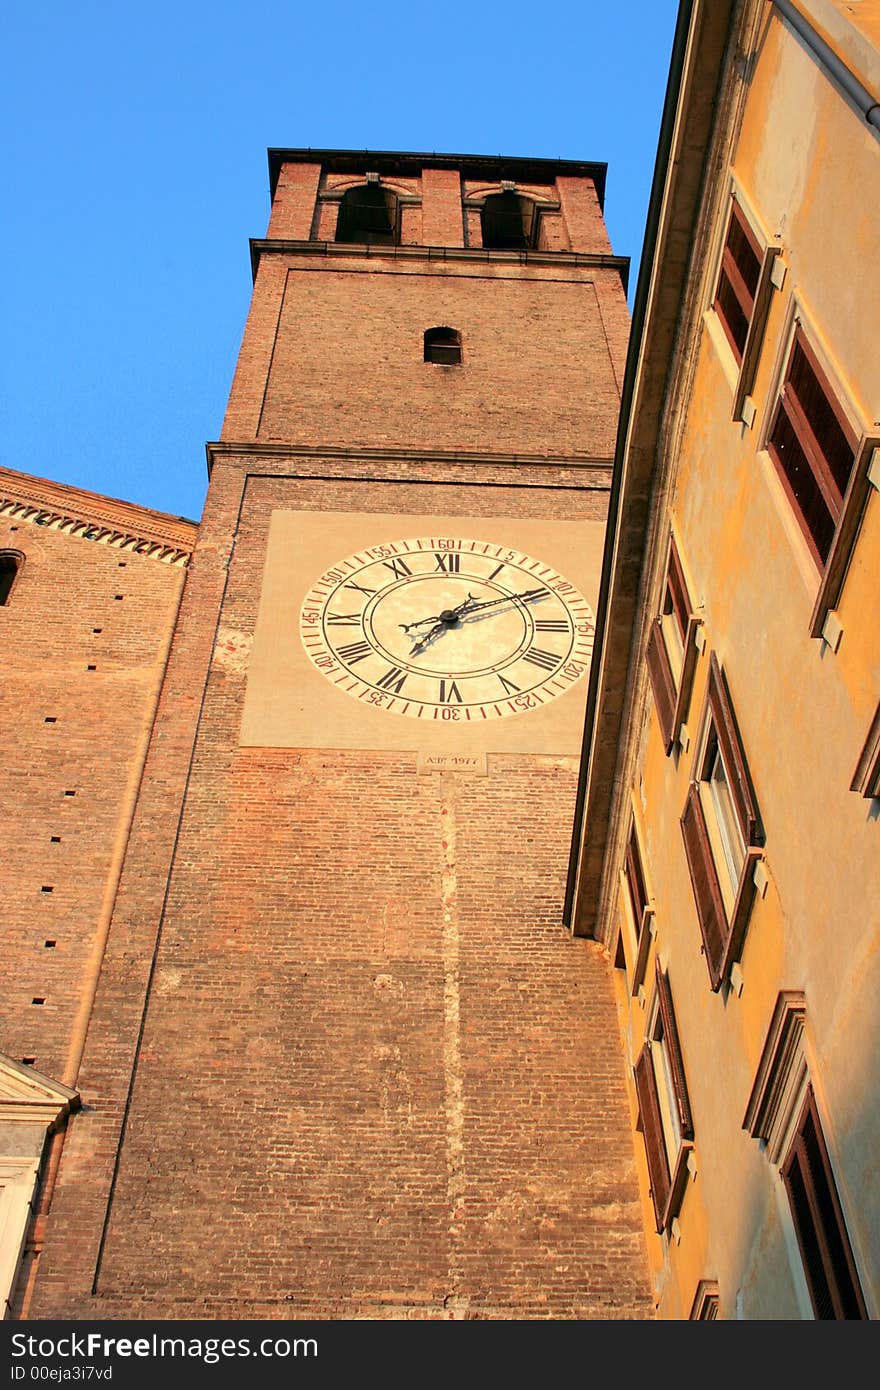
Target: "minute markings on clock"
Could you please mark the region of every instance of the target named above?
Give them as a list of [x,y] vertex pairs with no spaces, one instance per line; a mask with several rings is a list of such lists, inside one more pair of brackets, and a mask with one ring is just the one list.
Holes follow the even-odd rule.
[[581,594],[551,566],[523,553],[484,541],[425,537],[364,548],[324,573],[302,607],[302,638],[311,660],[331,683],[363,702],[412,717],[454,720],[487,719],[538,707],[569,688],[588,668],[593,624],[591,610]]

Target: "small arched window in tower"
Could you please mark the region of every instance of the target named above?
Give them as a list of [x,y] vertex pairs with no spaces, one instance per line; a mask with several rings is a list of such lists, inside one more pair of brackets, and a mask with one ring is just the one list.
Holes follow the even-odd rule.
[[340,202],[335,238],[336,242],[383,245],[395,245],[398,240],[398,201],[396,195],[375,181],[346,190]]
[[461,336],[458,331],[447,326],[438,326],[424,331],[424,361],[444,365],[457,365],[461,363]]
[[485,249],[529,249],[535,245],[537,222],[537,210],[534,201],[508,190],[495,194],[490,194],[485,198],[481,212],[482,244]]
[[0,551],[0,607],[8,604],[18,573],[21,563],[21,556],[12,551]]

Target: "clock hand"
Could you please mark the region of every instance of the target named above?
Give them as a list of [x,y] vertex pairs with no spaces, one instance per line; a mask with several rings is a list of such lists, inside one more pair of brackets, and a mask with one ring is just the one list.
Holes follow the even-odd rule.
[[421,626],[426,622],[433,621],[434,625],[428,632],[418,637],[410,651],[410,655],[415,654],[431,643],[441,633],[456,624],[460,616],[471,611],[473,607],[477,605],[477,600],[469,593],[464,601],[452,609],[445,610],[433,619],[426,619],[408,625],[400,624],[406,632],[411,628]]
[[453,609],[444,610],[441,614],[434,615],[411,623],[398,625],[406,632],[430,622],[441,623],[445,626],[450,626],[457,620],[460,615],[478,601],[469,593],[466,599]]
[[444,610],[441,614],[412,623],[398,625],[406,632],[432,621],[434,625],[428,632],[418,637],[410,651],[410,655],[415,654],[431,643],[443,630],[455,625],[459,618],[489,608],[517,600],[525,602],[546,593],[546,589],[542,587],[510,595],[505,595],[495,599],[480,601],[469,593],[466,599],[454,609]]
[[464,614],[516,600],[526,601],[548,592],[542,587],[515,594],[506,595],[490,600],[478,600],[469,593],[466,599],[453,609],[410,623],[398,625],[406,632],[430,622],[441,622],[446,626],[450,626]]
[[525,602],[547,593],[546,588],[542,587],[515,594],[507,595],[494,599],[476,602],[467,609],[468,614],[481,610],[517,600]]
[[433,627],[426,633],[417,638],[410,650],[410,657],[420,651],[432,642],[436,636],[447,628],[447,623],[438,620]]

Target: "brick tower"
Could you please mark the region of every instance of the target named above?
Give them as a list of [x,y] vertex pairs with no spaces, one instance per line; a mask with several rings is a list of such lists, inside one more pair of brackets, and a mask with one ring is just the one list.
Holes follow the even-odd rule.
[[604,165],[556,161],[342,151],[272,150],[269,236],[253,243],[254,293],[220,442],[209,445],[210,487],[176,622],[121,864],[75,1089],[81,1108],[49,1144],[32,1260],[19,1280],[16,1315],[41,1318],[643,1318],[652,1316],[624,1084],[607,956],[597,944],[569,937],[560,922],[628,317],[624,260],[611,254],[602,217]]

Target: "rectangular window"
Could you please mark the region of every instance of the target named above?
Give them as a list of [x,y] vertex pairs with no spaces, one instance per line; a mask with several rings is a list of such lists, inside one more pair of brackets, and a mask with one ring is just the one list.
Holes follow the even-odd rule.
[[742,364],[748,333],[754,310],[762,265],[763,251],[745,219],[737,203],[733,200],[717,283],[714,307],[730,344],[738,365]]
[[715,1281],[701,1280],[697,1288],[688,1320],[718,1320],[720,1303],[718,1286]]
[[811,1086],[807,1086],[806,1097],[793,1141],[780,1170],[790,1202],[794,1224],[814,1312],[817,1319],[866,1319],[867,1315]]
[[829,557],[858,450],[858,441],[837,398],[804,335],[802,328],[797,326],[779,398],[771,424],[767,447],[817,566],[823,570]]
[[778,994],[742,1126],[760,1143],[767,1158],[778,1170],[787,1194],[805,1277],[815,1316],[822,1319],[865,1319],[867,1315],[805,1056],[806,1000],[803,991],[785,990]]
[[634,995],[638,992],[643,980],[652,932],[653,909],[649,902],[642,854],[637,834],[636,824],[633,818],[625,852],[623,871],[626,899],[626,908],[630,916],[636,949],[631,988]]
[[661,600],[661,611],[652,624],[646,654],[648,670],[666,752],[670,753],[678,738],[681,726],[687,712],[697,655],[696,634],[701,620],[694,615],[682,564],[674,536],[670,536],[669,550]]
[[880,798],[880,703],[877,708],[857,765],[850,788],[867,798]]
[[639,1127],[644,1139],[651,1194],[658,1233],[667,1230],[680,1209],[687,1178],[687,1157],[693,1146],[693,1126],[677,1029],[668,978],[657,961],[656,984],[645,1042],[634,1069],[634,1075],[639,1107]]
[[743,749],[723,673],[714,652],[710,656],[709,677],[693,778],[680,822],[712,989],[719,989],[739,955],[755,891],[754,866],[761,853],[763,833]]
[[739,203],[734,199],[731,206],[714,299],[712,306],[734,358],[738,373],[732,404],[732,418],[737,421],[754,419],[745,414],[746,399],[753,387],[774,287],[782,287],[785,271],[776,264],[780,251],[779,245],[767,244],[755,232]]

